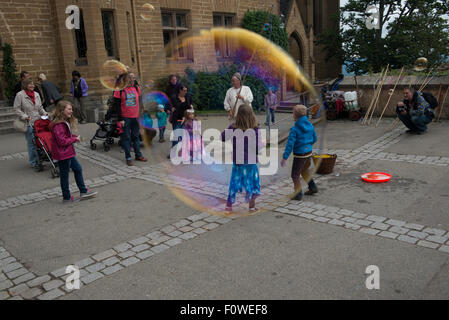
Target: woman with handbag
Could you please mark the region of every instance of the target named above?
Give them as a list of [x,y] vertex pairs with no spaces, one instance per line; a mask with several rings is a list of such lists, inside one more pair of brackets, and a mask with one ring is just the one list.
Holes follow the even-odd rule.
[[47,114],[43,108],[41,99],[38,93],[34,91],[34,82],[28,78],[22,82],[22,90],[15,96],[14,107],[15,111],[19,118],[18,120],[23,123],[26,140],[28,149],[29,161],[31,167],[38,171],[42,170],[38,164],[38,155],[36,146],[34,142],[33,127],[34,122],[42,116]]

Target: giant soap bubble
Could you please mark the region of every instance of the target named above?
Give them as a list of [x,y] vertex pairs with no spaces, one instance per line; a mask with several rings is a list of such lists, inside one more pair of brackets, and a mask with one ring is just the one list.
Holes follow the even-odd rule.
[[[230,80],[233,72],[238,71],[242,76],[245,85],[252,86],[257,80],[266,88],[271,87],[278,91],[286,84],[290,90],[298,94],[290,100],[290,104],[300,104],[299,93],[307,93],[308,101],[309,111],[315,114],[321,105],[321,100],[308,77],[287,52],[264,37],[245,29],[212,28],[212,29],[181,34],[176,41],[167,42],[162,52],[152,57],[152,63],[143,75],[143,83],[156,84],[161,76],[166,76],[168,86],[168,75],[177,74],[187,79],[186,84],[190,93],[202,101],[209,99],[204,93],[199,93],[195,79],[184,73],[187,66],[196,71],[196,77],[201,71],[205,74],[218,71],[224,73],[220,75],[230,81],[226,86],[217,88],[211,83],[211,93],[224,96],[232,85]],[[157,163],[159,170],[169,175],[160,174],[160,177],[175,196],[198,210],[220,215],[224,214],[224,209],[232,164],[206,163],[203,158],[197,165],[193,162],[176,165],[166,157],[170,152],[171,142],[147,148],[144,151],[151,163]],[[221,122],[208,118],[201,118],[202,133],[213,126],[220,133],[232,123],[223,116]],[[225,149],[222,142],[214,139],[210,141],[202,141],[205,151],[201,150],[204,157],[215,157],[217,153],[211,151],[213,147],[222,148],[224,162]],[[291,113],[283,114],[279,113],[275,116],[284,124],[278,126],[290,127],[294,125]],[[324,133],[317,127],[319,142],[313,146],[320,154],[324,147]],[[268,150],[261,151],[270,155],[282,153],[284,146],[277,147],[274,142]],[[161,88],[143,86],[144,97],[158,96],[155,92]],[[261,129],[269,129],[264,126],[266,114],[264,113],[257,118]],[[248,214],[247,204],[243,204],[234,208],[242,214]],[[278,174],[281,181],[289,178],[289,169]],[[231,57],[222,62],[223,50],[232,51]],[[167,141],[172,127],[168,122],[166,136]],[[245,195],[238,194],[237,199],[243,202]],[[156,111],[153,107],[151,112],[156,123]],[[224,63],[228,64],[227,68],[219,68]],[[280,163],[281,155],[274,160]],[[321,112],[321,117],[325,118],[325,112]],[[267,191],[262,187],[262,195]],[[283,135],[289,132],[284,128]],[[263,186],[264,176],[260,177]],[[263,136],[267,143],[268,136]],[[192,106],[197,109],[195,101]],[[232,70],[227,73],[222,70]],[[253,102],[253,108],[257,107]]]

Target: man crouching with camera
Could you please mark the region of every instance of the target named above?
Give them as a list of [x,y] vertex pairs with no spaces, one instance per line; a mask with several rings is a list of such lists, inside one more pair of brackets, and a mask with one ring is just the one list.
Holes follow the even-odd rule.
[[410,134],[421,134],[427,131],[427,124],[431,122],[433,117],[433,111],[430,107],[430,104],[426,101],[421,92],[417,91],[412,87],[404,89],[404,100],[398,103],[396,111],[398,117],[404,124],[408,129],[406,132]]

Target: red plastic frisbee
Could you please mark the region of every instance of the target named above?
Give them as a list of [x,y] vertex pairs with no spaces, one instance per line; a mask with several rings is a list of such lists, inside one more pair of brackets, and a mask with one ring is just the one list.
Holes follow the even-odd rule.
[[361,176],[364,181],[371,183],[384,183],[390,181],[392,177],[390,174],[378,172],[374,172],[370,173],[366,173]]

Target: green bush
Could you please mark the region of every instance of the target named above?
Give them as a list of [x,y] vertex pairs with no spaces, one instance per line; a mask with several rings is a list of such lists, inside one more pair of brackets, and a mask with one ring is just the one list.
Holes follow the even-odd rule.
[[[192,102],[196,109],[201,110],[219,110],[224,108],[224,101],[227,91],[231,86],[231,79],[233,74],[239,70],[241,66],[237,64],[227,65],[222,64],[217,72],[206,72],[202,71],[196,72],[188,67],[185,72],[186,75],[180,78],[180,82],[187,86],[192,97]],[[252,105],[255,109],[263,107],[264,97],[267,93],[267,89],[264,82],[248,74],[243,85],[249,86],[253,94],[254,98]],[[155,80],[154,90],[166,92],[168,75]]]
[[1,48],[3,51],[2,74],[2,78],[5,84],[5,96],[10,102],[14,99],[13,95],[13,91],[14,87],[18,81],[18,77],[16,73],[16,65],[14,60],[12,46],[7,43]]
[[[244,28],[259,34],[263,28],[264,30],[261,35],[270,40],[286,51],[288,50],[288,36],[286,31],[284,27],[281,27],[282,23],[281,19],[277,16],[269,13],[265,11],[259,10],[250,11],[248,10],[245,14],[242,23],[242,28]],[[272,30],[269,28],[264,28],[264,22],[272,25]]]

